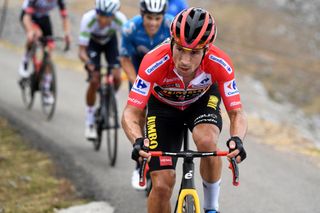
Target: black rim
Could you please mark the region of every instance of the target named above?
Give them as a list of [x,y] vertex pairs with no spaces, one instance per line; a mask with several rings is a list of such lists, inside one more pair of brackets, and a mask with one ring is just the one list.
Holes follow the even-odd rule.
[[109,162],[111,166],[114,166],[116,162],[117,154],[118,127],[117,108],[116,102],[114,94],[114,91],[111,89],[109,93],[107,94],[109,94],[108,98],[109,100],[107,104],[107,116],[106,121],[107,129],[106,127],[107,137],[106,136],[107,143],[107,148],[108,152]]
[[48,104],[44,102],[45,94],[43,83],[45,75],[44,71],[41,76],[41,81],[40,85],[41,89],[41,101],[43,113],[44,113],[47,119],[47,120],[51,120],[54,114],[55,110],[57,94],[56,79],[55,70],[53,64],[50,62],[49,61],[46,65],[48,70],[46,71],[51,70],[48,72],[51,72],[52,76],[52,80],[50,86],[50,92],[52,93],[54,100],[53,104]]

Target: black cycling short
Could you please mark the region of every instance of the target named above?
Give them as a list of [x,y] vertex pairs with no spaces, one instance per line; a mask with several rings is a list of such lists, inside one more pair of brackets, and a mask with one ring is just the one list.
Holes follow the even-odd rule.
[[[53,36],[52,26],[50,18],[48,15],[43,16],[39,17],[32,15],[32,21],[39,26],[41,30],[44,37],[49,37]],[[21,24],[23,20],[24,14],[25,16],[25,12],[23,9],[20,16],[20,18]],[[24,27],[23,23],[22,26],[23,24],[23,28]]]
[[[148,110],[146,124],[146,133],[150,143],[150,151],[160,151],[177,152],[181,150],[184,130],[184,124],[186,124],[191,131],[196,125],[204,123],[212,124],[218,127],[221,132],[222,126],[222,120],[220,111],[220,107],[221,98],[218,90],[217,85],[212,85],[208,91],[198,100],[183,111],[166,104],[160,101],[151,95],[148,104]],[[177,159],[169,157],[153,157],[149,163],[150,171],[169,169],[175,169]]]
[[[104,53],[105,57],[106,60],[108,64],[108,68],[111,69],[120,67],[119,56],[118,44],[118,40],[116,34],[114,34],[111,38],[106,44],[102,45],[98,43],[91,39],[90,38],[89,44],[87,48],[87,52],[90,59],[94,64],[95,66],[99,68],[101,64],[101,53]],[[97,69],[98,72],[101,69]]]

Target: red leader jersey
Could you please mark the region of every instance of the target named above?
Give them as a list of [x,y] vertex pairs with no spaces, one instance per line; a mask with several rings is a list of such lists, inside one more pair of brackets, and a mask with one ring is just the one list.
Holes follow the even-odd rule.
[[203,95],[204,95],[211,85],[217,82],[220,93],[226,109],[229,111],[235,109],[241,108],[240,95],[236,85],[233,66],[229,56],[215,46],[212,45],[208,50],[198,69],[197,68],[195,78],[185,87],[182,77],[176,71],[172,57],[170,43],[164,43],[147,54],[146,54],[141,63],[137,77],[129,95],[128,104],[141,108],[145,108],[151,94],[152,94],[160,101],[178,109],[183,110],[199,99]]

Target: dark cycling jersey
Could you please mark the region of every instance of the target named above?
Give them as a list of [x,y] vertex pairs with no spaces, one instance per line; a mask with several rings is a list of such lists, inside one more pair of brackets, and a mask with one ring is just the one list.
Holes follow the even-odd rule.
[[228,111],[235,109],[241,108],[240,95],[236,83],[234,75],[234,69],[230,59],[223,51],[212,45],[208,50],[195,74],[194,78],[188,85],[184,85],[182,77],[177,73],[172,57],[170,43],[166,42],[155,49],[146,54],[140,66],[138,75],[129,95],[128,104],[144,109],[151,94],[157,98],[160,101],[178,109],[184,110],[193,103],[203,96],[213,83],[217,83],[219,91],[223,100],[225,106]]
[[67,16],[66,6],[65,5],[65,1],[63,0],[24,0],[22,8],[24,11],[26,13],[36,17],[39,18],[39,17],[48,16],[49,12],[53,9],[58,6],[60,10],[61,15],[63,16]]

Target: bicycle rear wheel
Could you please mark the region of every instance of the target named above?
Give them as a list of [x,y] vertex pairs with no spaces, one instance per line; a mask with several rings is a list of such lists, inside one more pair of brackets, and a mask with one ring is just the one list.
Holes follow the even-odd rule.
[[[55,68],[54,70],[54,65],[49,60],[44,67],[45,71],[44,69],[41,76],[40,90],[41,88],[41,100],[42,110],[45,115],[47,120],[51,120],[55,111],[57,94],[56,77]],[[47,92],[44,86],[44,82],[47,80],[46,77],[47,74],[44,72],[47,72],[51,74],[51,77],[50,86],[49,90],[53,98],[53,99],[52,103],[48,103],[45,99],[48,94],[45,93]]]
[[118,121],[118,116],[117,105],[115,95],[113,88],[109,85],[108,92],[108,96],[106,105],[107,107],[106,120],[105,118],[106,127],[106,131],[107,135],[106,135],[109,163],[111,166],[115,166],[117,156],[118,136],[118,130],[119,126]]
[[34,96],[36,89],[35,90],[36,78],[34,73],[29,76],[31,77],[21,79],[20,82],[19,82],[22,94],[22,99],[24,104],[27,109],[31,109],[33,105],[34,101]]
[[195,203],[193,196],[189,195],[188,195],[184,198],[183,209],[183,213],[194,213],[196,212]]

